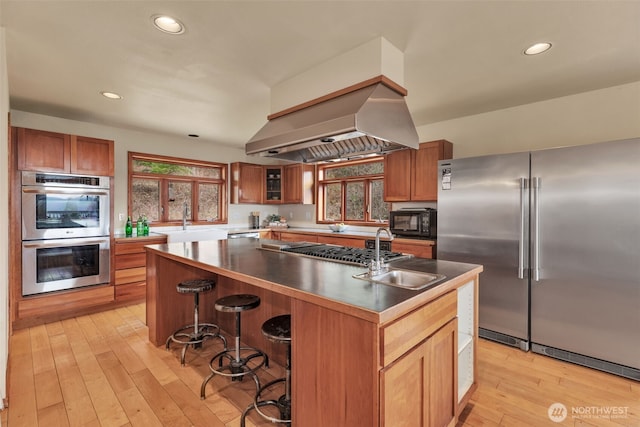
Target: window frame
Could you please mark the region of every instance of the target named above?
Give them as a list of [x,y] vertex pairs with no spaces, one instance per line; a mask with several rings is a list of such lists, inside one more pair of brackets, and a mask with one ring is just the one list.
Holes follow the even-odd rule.
[[[377,181],[383,181],[382,188],[384,192],[384,172],[377,174],[371,174],[340,178],[324,178],[325,174],[325,170],[335,168],[370,163],[376,163],[380,162],[384,165],[384,156],[375,156],[364,159],[354,160],[340,162],[317,164],[316,177],[317,184],[316,193],[316,223],[321,224],[332,224],[338,221],[349,225],[366,226],[379,226],[382,224],[388,224],[388,219],[381,221],[371,217],[372,212],[371,201],[372,182]],[[347,183],[354,183],[357,182],[364,182],[364,208],[365,220],[347,220],[346,217],[347,192],[345,191]],[[326,185],[340,183],[341,187],[341,220],[324,218],[325,208],[325,189]]]
[[[169,206],[168,194],[169,182],[191,182],[191,207],[188,220],[192,225],[207,224],[228,224],[228,218],[227,180],[229,164],[225,163],[212,162],[167,156],[128,151],[128,157],[127,213],[135,224],[138,218],[133,218],[132,188],[134,178],[150,179],[159,181],[160,203],[160,212],[161,220],[152,222],[152,226],[173,226],[182,224],[182,220],[168,220]],[[220,178],[199,177],[180,175],[158,174],[133,171],[133,163],[137,160],[167,163],[185,166],[215,168],[220,170]],[[219,190],[218,199],[218,217],[211,221],[198,218],[199,184],[212,184],[217,185]]]

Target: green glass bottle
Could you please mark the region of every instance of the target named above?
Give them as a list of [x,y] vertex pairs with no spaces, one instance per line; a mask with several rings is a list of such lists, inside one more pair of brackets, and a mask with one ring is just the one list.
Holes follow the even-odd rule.
[[141,215],[140,215],[137,221],[136,227],[137,235],[138,236],[143,236],[144,234],[144,225],[143,220]]
[[148,236],[149,234],[149,225],[148,218],[145,216],[143,216],[143,234],[144,236]]
[[131,237],[132,235],[132,223],[131,218],[132,217],[128,216],[125,227],[125,236],[127,237]]

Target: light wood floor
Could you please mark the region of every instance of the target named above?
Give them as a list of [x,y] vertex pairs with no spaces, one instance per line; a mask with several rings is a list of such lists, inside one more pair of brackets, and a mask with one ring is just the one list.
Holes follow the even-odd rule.
[[[202,379],[208,372],[207,362],[219,347],[216,342],[209,342],[202,351],[187,353],[187,367],[180,367],[176,352],[167,352],[148,343],[145,323],[144,304],[140,304],[17,331],[11,338],[10,347],[9,399],[10,407],[1,413],[2,426],[18,427],[99,426],[215,426],[238,427],[242,411],[252,399],[253,381],[232,382],[216,377],[208,387],[206,400],[200,401],[199,392]],[[548,426],[563,425],[586,426],[640,426],[640,383],[482,340],[479,347],[478,379],[479,386],[461,417],[458,427],[485,426]],[[552,423],[547,414],[548,407],[555,402],[565,404],[570,416],[562,423]],[[282,376],[282,367],[273,366],[259,373],[262,381]],[[593,412],[619,408],[620,418],[609,419]],[[274,425],[252,416],[247,426]],[[579,418],[572,418],[571,410],[581,411]]]

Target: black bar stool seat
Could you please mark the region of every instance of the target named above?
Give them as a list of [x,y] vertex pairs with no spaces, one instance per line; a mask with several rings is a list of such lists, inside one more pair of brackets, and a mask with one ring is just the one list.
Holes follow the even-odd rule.
[[[241,427],[245,427],[245,420],[250,410],[255,409],[259,415],[273,423],[291,424],[291,316],[287,314],[274,317],[269,319],[262,324],[262,332],[265,338],[275,343],[287,344],[287,355],[285,371],[285,377],[274,380],[259,388],[253,403],[248,406],[244,411],[241,418]],[[269,389],[274,385],[283,382],[285,385],[285,393],[276,400],[260,400],[262,393]],[[280,418],[273,417],[263,412],[260,408],[266,406],[274,406],[279,410]]]
[[[203,381],[201,388],[201,399],[205,399],[205,391],[207,383],[217,374],[222,376],[229,377],[234,381],[241,381],[245,375],[251,375],[256,383],[256,390],[260,390],[260,383],[256,371],[263,366],[268,367],[269,360],[267,355],[262,351],[253,347],[241,347],[240,341],[241,337],[241,313],[250,310],[257,308],[260,304],[260,299],[258,296],[249,294],[237,294],[223,297],[217,300],[215,304],[215,309],[221,312],[231,312],[235,313],[236,320],[235,325],[235,344],[234,348],[225,350],[214,355],[209,363],[210,373]],[[260,362],[256,365],[250,366],[248,364],[251,360],[259,358]],[[225,365],[224,361],[226,358],[228,362]]]
[[199,293],[210,291],[215,287],[215,281],[210,279],[193,279],[181,282],[176,286],[177,292],[183,294],[194,293],[194,323],[181,328],[168,337],[166,343],[166,349],[169,350],[172,343],[177,343],[183,346],[181,354],[181,365],[185,366],[185,357],[187,348],[192,347],[195,349],[201,348],[204,341],[210,338],[218,338],[223,342],[225,350],[227,347],[227,343],[225,338],[221,335],[218,325],[210,323],[199,323]]

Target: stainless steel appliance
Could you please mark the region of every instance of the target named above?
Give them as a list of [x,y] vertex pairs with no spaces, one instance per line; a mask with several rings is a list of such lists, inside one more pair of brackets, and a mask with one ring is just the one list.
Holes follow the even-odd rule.
[[399,236],[423,238],[435,238],[437,227],[437,213],[435,209],[429,208],[407,208],[390,212],[389,224],[392,233]]
[[109,189],[109,177],[85,176],[29,172],[22,172],[22,240],[36,240],[56,238],[68,238],[102,236],[109,235],[110,196]]
[[356,85],[342,90],[340,96],[329,96],[320,103],[318,99],[308,102],[306,107],[293,111],[276,113],[269,116],[269,120],[251,139],[245,146],[246,154],[266,156],[291,161],[309,163],[360,157],[408,148],[418,149],[418,135],[404,98],[405,93],[394,84],[384,80],[362,87]]
[[110,281],[110,177],[30,172],[22,172],[22,294],[29,295],[106,283]]
[[71,239],[57,239],[33,241],[22,241],[22,292],[24,296],[47,292],[106,283],[110,281],[109,258],[110,237],[95,237],[91,238]]
[[438,226],[438,259],[484,264],[479,291],[479,316],[480,336],[552,356],[564,360],[640,380],[640,260],[638,253],[640,230],[640,138],[581,146],[502,155],[439,161]]
[[[292,242],[268,241],[261,244],[261,249],[285,252],[287,253],[331,260],[337,262],[355,265],[368,266],[375,257],[375,250],[373,249],[348,247],[336,245],[307,242]],[[380,258],[388,262],[404,259],[412,257],[412,255],[389,251],[380,249]]]

